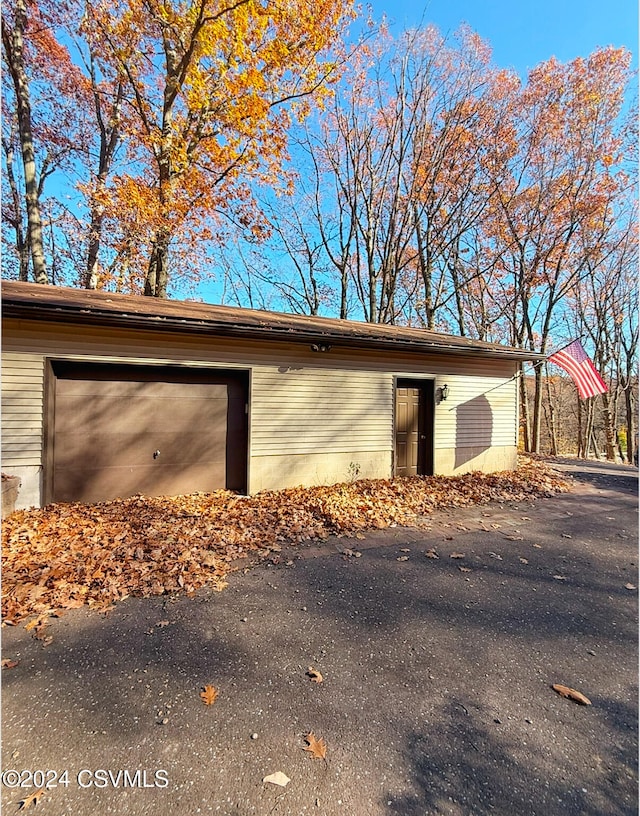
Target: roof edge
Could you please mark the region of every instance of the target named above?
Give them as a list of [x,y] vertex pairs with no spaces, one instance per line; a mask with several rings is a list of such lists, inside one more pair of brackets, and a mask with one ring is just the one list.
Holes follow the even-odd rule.
[[[378,350],[398,350],[416,353],[446,353],[460,356],[533,361],[545,359],[545,355],[508,346],[503,346],[427,331],[422,336],[410,337],[409,332],[423,332],[419,329],[339,320],[332,318],[318,318],[189,302],[184,305],[192,311],[202,309],[202,316],[138,312],[128,309],[132,296],[75,290],[64,287],[45,287],[57,291],[49,301],[44,296],[43,285],[10,281],[2,281],[2,312],[5,317],[43,321],[167,331],[221,337],[225,336],[246,339],[266,339],[313,344],[324,343],[347,348],[374,348]],[[214,318],[216,309],[233,312],[233,321]],[[170,300],[172,311],[183,302]],[[387,333],[390,328],[397,329],[397,337]],[[68,301],[63,300],[65,293],[73,293]],[[120,297],[122,302],[114,304]]]

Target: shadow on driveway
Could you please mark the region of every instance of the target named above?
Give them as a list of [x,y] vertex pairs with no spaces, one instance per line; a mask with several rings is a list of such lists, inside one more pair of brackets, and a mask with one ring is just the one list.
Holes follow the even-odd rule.
[[[177,812],[281,816],[393,816],[521,814],[540,816],[637,814],[637,592],[626,587],[637,585],[637,480],[592,465],[570,494],[537,501],[458,509],[430,517],[427,528],[391,528],[359,538],[288,547],[278,562],[234,574],[225,592],[173,598],[127,599],[107,617],[82,610],[67,613],[50,628],[54,640],[45,649],[22,628],[4,628],[3,655],[21,661],[15,669],[3,670],[3,769],[68,769],[70,784],[48,789],[43,798],[47,814],[163,816]],[[146,770],[148,785],[80,785],[95,776],[77,776],[82,769]],[[551,683],[564,683],[587,694],[593,706],[581,707],[551,691]],[[327,762],[312,759],[303,749],[308,730],[327,740]],[[26,790],[3,786],[4,812],[13,812]],[[281,770],[292,780],[285,789],[261,783],[265,775]],[[203,706],[198,691],[209,682],[220,691],[214,706]],[[312,683],[306,673],[311,665],[324,675],[322,684]],[[166,770],[167,786],[155,785],[157,769]],[[361,558],[340,553],[337,548],[362,552]],[[632,481],[604,483],[595,477]]]

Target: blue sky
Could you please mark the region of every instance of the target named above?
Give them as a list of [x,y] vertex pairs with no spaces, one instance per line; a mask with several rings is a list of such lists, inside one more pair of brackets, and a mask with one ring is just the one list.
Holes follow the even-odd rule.
[[453,31],[464,21],[493,47],[494,62],[501,68],[514,68],[524,79],[528,70],[555,55],[562,63],[580,56],[586,56],[600,46],[626,46],[634,55],[634,64],[637,68],[638,40],[638,4],[635,0],[372,0],[371,5],[376,20],[384,13],[392,24],[392,32],[397,33],[421,23],[434,23],[443,34]]

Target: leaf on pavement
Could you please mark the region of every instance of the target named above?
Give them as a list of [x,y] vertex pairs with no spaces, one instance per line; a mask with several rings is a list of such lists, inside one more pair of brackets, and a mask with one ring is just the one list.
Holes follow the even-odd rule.
[[[285,545],[338,536],[362,537],[367,531],[411,524],[441,508],[474,506],[485,503],[524,500],[567,490],[570,484],[545,464],[521,456],[518,470],[486,475],[471,473],[453,477],[404,477],[392,479],[360,479],[352,483],[268,491],[241,499],[230,491],[222,490],[167,497],[136,496],[93,504],[61,503],[38,509],[16,511],[2,523],[2,615],[5,626],[28,621],[29,632],[56,610],[82,608],[99,611],[109,609],[128,596],[168,596],[178,591],[190,593],[204,586],[221,591],[230,572],[240,568],[238,562],[253,555],[269,560]],[[442,536],[454,541],[450,528],[456,528],[456,523],[443,526]],[[362,553],[352,549],[342,554],[349,558],[359,558]],[[40,643],[50,642],[46,633]]]
[[303,736],[308,745],[302,750],[304,750],[312,754],[313,758],[322,759],[326,759],[327,746],[323,738],[316,738],[313,732],[309,732]]
[[24,797],[19,803],[19,810],[25,810],[32,805],[37,806],[39,800],[45,792],[45,788],[41,788]]
[[460,566],[457,568],[462,572],[467,573],[472,571],[472,569],[468,567]]
[[19,665],[20,661],[7,658],[1,660],[1,665],[3,669],[5,668],[10,669],[15,667]]
[[465,554],[463,553],[455,552],[450,555],[450,558],[455,559],[461,559],[465,558]]
[[218,692],[213,685],[205,685],[200,693],[200,697],[205,705],[212,705],[215,701],[218,695]]
[[550,687],[563,697],[570,699],[581,705],[591,705],[591,701],[584,695],[580,692],[567,686],[560,684],[554,684]]
[[263,783],[269,783],[283,787],[285,787],[290,782],[290,778],[286,776],[283,772],[279,771],[262,778]]
[[339,548],[339,552],[343,555],[349,557],[357,558],[361,557],[362,553],[356,550],[349,548]]
[[631,583],[627,583],[625,586],[625,588],[629,590],[633,590],[637,589],[636,585],[635,585]]
[[309,678],[314,682],[318,683],[318,684],[323,682],[323,677],[321,673],[313,667],[309,666],[308,670],[306,673]]
[[396,558],[396,560],[400,562],[404,562],[409,560],[409,556],[401,556]]
[[430,549],[426,551],[425,556],[428,558],[434,559],[438,559],[439,557],[435,549]]

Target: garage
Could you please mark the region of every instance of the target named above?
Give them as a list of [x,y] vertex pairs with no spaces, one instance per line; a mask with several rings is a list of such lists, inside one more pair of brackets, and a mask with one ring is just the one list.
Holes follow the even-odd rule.
[[372,324],[317,316],[294,315],[189,301],[176,301],[15,281],[2,281],[2,455],[4,472],[21,480],[16,509],[58,501],[94,502],[141,493],[147,496],[173,495],[224,488],[246,494],[292,487],[333,484],[358,478],[387,480],[395,475],[455,475],[472,471],[492,472],[514,468],[517,462],[519,369],[523,361],[544,359],[530,352],[411,327]]
[[50,365],[48,423],[46,438],[46,491],[49,501],[71,501],[96,502],[143,493],[147,495],[173,495],[221,489],[247,492],[247,414],[248,372],[181,368],[166,366],[118,365],[53,361]]

